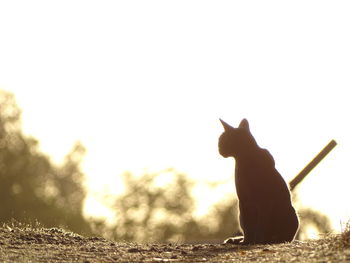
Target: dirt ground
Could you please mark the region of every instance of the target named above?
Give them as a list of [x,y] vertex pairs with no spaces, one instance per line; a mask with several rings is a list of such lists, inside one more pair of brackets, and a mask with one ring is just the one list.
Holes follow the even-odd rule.
[[11,227],[7,225],[0,227],[0,262],[51,262],[55,263],[78,262],[82,263],[105,262],[225,262],[316,262],[350,262],[350,246],[342,244],[341,236],[330,236],[323,239],[304,242],[296,241],[287,244],[247,246],[212,244],[143,244],[115,242],[96,237],[85,237],[56,228],[48,229],[39,228]]

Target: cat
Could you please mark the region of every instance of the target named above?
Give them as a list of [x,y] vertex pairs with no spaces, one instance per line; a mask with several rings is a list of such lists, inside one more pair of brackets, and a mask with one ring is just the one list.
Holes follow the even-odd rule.
[[235,182],[237,194],[239,202],[239,220],[241,228],[243,232],[243,237],[235,237],[226,239],[224,243],[229,243],[246,245],[253,244],[267,244],[289,242],[293,240],[298,229],[299,223],[297,215],[292,205],[291,200],[290,192],[286,183],[280,174],[276,169],[274,160],[271,154],[265,149],[260,148],[251,134],[248,121],[244,118],[236,129],[220,119],[220,120],[224,128],[224,133],[220,136],[218,146],[220,154],[224,157],[234,157],[236,162],[235,167]]

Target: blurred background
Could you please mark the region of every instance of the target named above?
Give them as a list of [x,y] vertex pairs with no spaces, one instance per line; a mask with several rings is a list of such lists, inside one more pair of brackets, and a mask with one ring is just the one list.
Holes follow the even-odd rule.
[[348,89],[350,85],[350,16],[350,4],[346,1],[296,1],[289,3],[274,1],[217,2],[207,1],[60,1],[0,2],[0,221],[38,222],[47,227],[57,226],[88,235],[101,235],[119,240],[139,241],[217,242],[239,231],[237,219],[237,204],[233,177],[234,160],[221,158],[217,150],[217,141],[222,131],[219,117],[236,127],[242,118],[248,118],[252,132],[260,146],[269,150],[275,159],[277,168],[288,183],[332,138],[339,144],[308,176],[292,193],[302,224],[298,238],[317,238],[321,232],[341,232],[350,217],[348,159],[350,155]]

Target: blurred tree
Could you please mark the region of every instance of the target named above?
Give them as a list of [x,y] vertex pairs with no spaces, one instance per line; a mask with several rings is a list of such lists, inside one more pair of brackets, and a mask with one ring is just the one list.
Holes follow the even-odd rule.
[[328,217],[320,212],[312,209],[310,208],[301,208],[298,212],[300,223],[300,227],[296,237],[296,239],[301,240],[309,239],[310,238],[309,231],[311,228],[315,233],[316,234],[327,234],[332,232],[332,229],[330,221]]
[[24,136],[20,124],[21,112],[19,108],[16,104],[14,96],[10,93],[0,90],[0,222],[6,222],[13,219],[22,222],[27,222],[32,223],[36,221],[47,227],[58,226],[62,226],[79,233],[91,233],[89,225],[85,220],[82,214],[83,202],[85,197],[85,193],[82,184],[83,175],[80,168],[80,163],[85,151],[83,146],[79,143],[75,145],[71,152],[67,155],[63,164],[59,166],[53,164],[48,157],[38,150],[38,142],[33,138]]
[[[193,213],[195,205],[191,193],[192,182],[185,176],[171,170],[167,170],[160,174],[146,174],[137,178],[129,173],[122,174],[124,185],[124,192],[121,196],[115,197],[109,196],[108,200],[109,207],[115,212],[116,224],[103,231],[111,238],[120,240],[144,242],[147,241],[167,241],[171,240],[176,241],[183,240],[187,231],[198,233],[200,231],[193,217]],[[192,231],[188,228],[191,226]]]

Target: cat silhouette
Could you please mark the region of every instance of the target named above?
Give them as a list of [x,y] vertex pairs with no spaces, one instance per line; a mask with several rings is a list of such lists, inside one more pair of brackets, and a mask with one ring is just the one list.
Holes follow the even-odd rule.
[[267,244],[288,242],[293,240],[298,229],[298,218],[291,202],[290,192],[286,183],[280,174],[276,169],[274,160],[271,154],[265,149],[260,148],[251,134],[248,121],[244,118],[236,129],[220,119],[220,120],[224,128],[224,133],[220,136],[218,146],[220,154],[224,157],[234,157],[236,162],[235,167],[235,182],[237,194],[239,202],[239,220],[241,228],[243,232],[243,237],[235,237],[226,239],[224,243],[243,244]]

